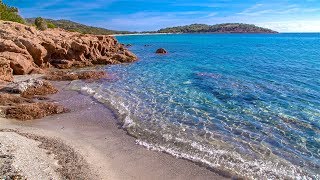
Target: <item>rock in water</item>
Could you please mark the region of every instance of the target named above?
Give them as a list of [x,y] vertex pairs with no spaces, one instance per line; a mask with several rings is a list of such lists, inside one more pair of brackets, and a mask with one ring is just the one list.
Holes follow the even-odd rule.
[[70,32],[60,29],[48,29],[44,31],[38,31],[36,28],[13,22],[0,21],[0,80],[8,81],[12,81],[12,75],[18,75],[31,74],[37,72],[41,72],[41,68],[47,68],[51,67],[64,68],[80,67],[91,66],[97,64],[109,64],[126,63],[136,61],[137,57],[132,53],[123,45],[119,43],[114,37],[105,35],[96,35],[82,34],[74,32]]
[[156,53],[159,54],[167,54],[167,52],[164,48],[160,48],[158,49],[157,49]]

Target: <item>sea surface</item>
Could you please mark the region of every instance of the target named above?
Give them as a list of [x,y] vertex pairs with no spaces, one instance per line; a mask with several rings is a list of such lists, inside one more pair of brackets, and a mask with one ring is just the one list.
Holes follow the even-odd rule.
[[[116,37],[121,43],[133,45],[129,49],[139,57],[139,61],[131,64],[107,66],[103,69],[109,73],[109,78],[94,83],[74,82],[70,88],[81,91],[94,97],[104,103],[117,112],[121,126],[137,139],[137,143],[153,150],[163,151],[178,157],[185,158],[208,167],[214,171],[224,175],[257,179],[320,179],[320,34],[182,34],[178,35],[154,35],[122,36]],[[161,47],[167,49],[169,53],[165,55],[159,55],[155,54],[156,49]]]

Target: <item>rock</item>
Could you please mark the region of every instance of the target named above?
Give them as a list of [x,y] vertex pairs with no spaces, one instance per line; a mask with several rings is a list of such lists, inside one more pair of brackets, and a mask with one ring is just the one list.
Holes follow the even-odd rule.
[[127,47],[132,47],[132,44],[126,44],[128,45],[124,45]]
[[83,80],[87,80],[89,79],[94,80],[103,78],[107,76],[106,72],[102,71],[91,71],[73,72],[59,71],[55,71],[50,73],[45,77],[45,79],[53,81],[66,81],[79,80],[79,79]]
[[33,100],[28,99],[20,97],[19,95],[7,94],[0,94],[0,106],[13,106],[18,104],[29,103],[33,103]]
[[55,67],[61,69],[68,69],[72,67],[73,65],[73,60],[58,59],[54,59],[49,62]]
[[38,103],[22,104],[18,105],[14,107],[11,107],[5,110],[5,112],[6,118],[22,120],[26,120],[39,119],[49,115],[56,114],[65,113],[63,112],[68,112],[69,110],[60,105],[58,105],[54,103],[40,102],[36,102]]
[[13,80],[6,74],[8,73],[7,68],[8,60],[10,63],[11,72],[15,75],[19,75],[28,74],[36,72],[41,72],[39,68],[49,68],[53,66],[57,68],[66,69],[74,67],[82,67],[91,66],[95,64],[112,64],[132,62],[137,60],[137,57],[132,53],[126,49],[125,45],[120,44],[114,37],[105,35],[86,35],[74,32],[68,32],[64,30],[56,28],[43,31],[39,31],[32,27],[13,22],[0,21],[0,55],[2,64],[0,68],[3,67],[0,72],[0,80]]
[[124,52],[124,56],[125,55],[130,59],[127,61],[131,62],[132,59],[137,59],[137,56],[133,53],[129,51],[125,50]]
[[21,75],[28,74],[34,69],[36,68],[33,62],[25,55],[20,53],[8,52],[2,52],[0,55],[1,58],[10,61],[10,67],[13,71],[13,74],[17,75]]
[[25,91],[21,93],[21,96],[27,98],[33,98],[35,96],[41,96],[45,95],[54,94],[58,92],[58,91],[51,83],[47,81],[43,81],[42,85],[40,86],[34,86],[28,87]]
[[44,81],[37,79],[30,79],[22,82],[14,83],[10,89],[10,92],[15,93],[20,93],[18,94],[25,92],[27,89],[32,88],[38,88],[42,86],[43,86],[44,82]]
[[13,71],[11,67],[10,66],[10,61],[4,58],[0,57],[0,80],[11,82],[9,81],[13,81]]
[[164,48],[160,48],[158,49],[157,49],[156,53],[159,54],[167,54],[167,52]]

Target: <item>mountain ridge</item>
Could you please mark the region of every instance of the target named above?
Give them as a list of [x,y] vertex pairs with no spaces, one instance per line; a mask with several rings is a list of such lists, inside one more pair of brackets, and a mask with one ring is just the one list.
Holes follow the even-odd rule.
[[[129,34],[134,33],[136,32],[124,31],[112,30],[104,28],[91,26],[83,24],[69,20],[62,19],[58,20],[50,19],[43,18],[45,21],[54,24],[56,27],[70,31],[78,32],[84,34],[105,35],[118,34]],[[34,24],[36,18],[25,18],[26,22],[32,24]]]

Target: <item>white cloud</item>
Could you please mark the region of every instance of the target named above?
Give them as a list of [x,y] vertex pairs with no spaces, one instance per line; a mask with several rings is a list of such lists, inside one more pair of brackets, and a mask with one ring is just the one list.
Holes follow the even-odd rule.
[[255,16],[257,16],[269,14],[274,15],[279,15],[283,14],[284,15],[288,14],[309,13],[320,12],[320,8],[302,7],[298,5],[294,4],[285,4],[277,3],[275,4],[256,4],[238,13],[238,15]]
[[271,22],[255,23],[259,26],[265,27],[268,28],[281,32],[320,32],[320,21],[315,20],[313,21],[287,21]]

